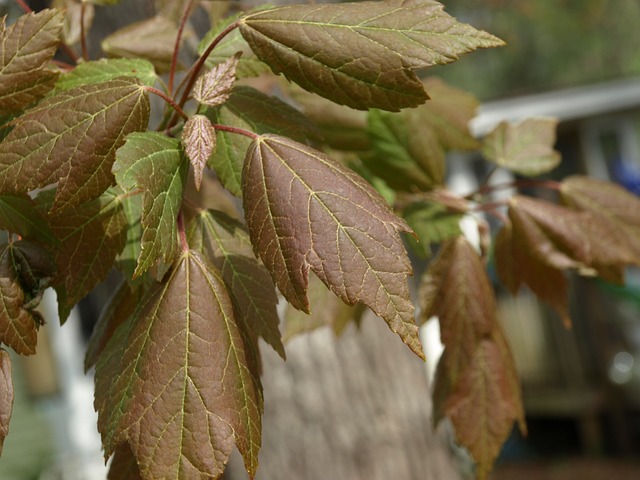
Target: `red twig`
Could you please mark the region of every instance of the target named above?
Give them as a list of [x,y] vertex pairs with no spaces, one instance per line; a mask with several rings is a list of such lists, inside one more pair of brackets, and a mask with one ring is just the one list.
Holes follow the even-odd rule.
[[194,0],[190,0],[187,4],[184,11],[176,38],[172,59],[169,76],[168,83],[168,94],[172,95],[173,91],[173,87],[178,58],[179,52],[180,43],[186,23],[189,17],[190,12],[193,6]]
[[253,139],[259,138],[259,135],[253,132],[248,131],[240,128],[226,125],[218,124],[213,124],[214,129],[217,130],[243,135]]
[[[164,100],[173,107],[177,114],[186,120],[188,117],[181,107],[171,98],[165,93],[153,87],[145,86],[145,90],[158,96]],[[167,131],[168,129],[171,127],[167,127]]]
[[[197,77],[209,55],[225,36],[239,26],[239,22],[234,22],[227,27],[216,37],[187,74],[186,78],[188,78],[186,86],[178,103],[182,108],[187,101],[190,92],[196,81]],[[178,119],[178,115],[174,115],[170,121],[166,128],[169,129],[174,126]]]
[[34,11],[27,5],[27,3],[23,0],[16,0],[16,2],[26,13],[30,13]]

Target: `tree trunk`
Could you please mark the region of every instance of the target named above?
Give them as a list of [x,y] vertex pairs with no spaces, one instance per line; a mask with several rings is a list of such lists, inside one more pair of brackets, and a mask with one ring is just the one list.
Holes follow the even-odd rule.
[[[359,330],[352,324],[339,339],[327,328],[297,337],[287,345],[287,362],[283,362],[270,348],[263,345],[265,405],[263,424],[263,442],[257,480],[280,479],[331,480],[367,480],[460,479],[445,440],[433,432],[431,424],[431,403],[425,367],[387,327],[381,319],[366,317]],[[226,478],[233,480],[246,478],[241,460],[237,454],[231,461]]]

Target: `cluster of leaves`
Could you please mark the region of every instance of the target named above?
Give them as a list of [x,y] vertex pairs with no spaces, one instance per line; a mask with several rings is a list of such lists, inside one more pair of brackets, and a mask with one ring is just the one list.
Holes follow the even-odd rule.
[[[258,466],[263,403],[257,338],[261,338],[285,358],[277,311],[276,287],[289,304],[286,338],[305,328],[291,309],[309,314],[312,301],[321,303],[325,319],[338,330],[369,306],[417,355],[423,357],[407,280],[412,271],[401,233],[421,255],[430,255],[430,244],[444,243],[421,282],[421,322],[438,315],[446,350],[437,372],[436,417],[450,416],[462,442],[479,462],[479,476],[485,477],[516,419],[525,429],[518,383],[508,346],[496,318],[495,298],[482,255],[461,235],[459,220],[477,210],[505,207],[484,202],[484,190],[463,199],[444,188],[448,150],[482,150],[488,161],[526,176],[546,172],[560,161],[552,148],[555,122],[544,120],[500,126],[480,143],[466,129],[477,105],[475,99],[434,79],[420,80],[415,70],[450,62],[472,49],[501,46],[501,40],[451,18],[434,0],[398,0],[260,8],[222,19],[227,2],[207,6],[216,22],[200,44],[196,61],[174,88],[185,24],[199,2],[157,2],[158,15],[113,33],[101,45],[111,59],[87,60],[86,32],[93,17],[93,4],[114,4],[118,0],[81,2],[56,2],[67,9],[26,14],[1,31],[0,115],[5,121],[0,133],[0,229],[6,232],[0,251],[0,342],[21,354],[35,353],[37,330],[44,322],[35,309],[44,289],[55,288],[61,319],[115,267],[124,277],[98,321],[84,362],[87,369],[95,365],[96,405],[106,458],[113,457],[109,478],[218,478],[235,444],[252,478]],[[564,206],[518,196],[512,199],[495,247],[499,277],[514,293],[523,283],[567,317],[565,269],[573,269],[622,282],[624,265],[638,263],[636,200],[614,186],[576,176],[558,185]],[[0,349],[3,383],[0,387],[0,443],[7,433],[12,401],[9,355]],[[270,71],[283,74],[292,83],[281,87],[289,103],[251,87],[245,79]],[[150,128],[150,92],[167,101],[162,118]],[[53,57],[59,49],[75,62],[74,43],[79,42],[85,59],[73,67]],[[242,200],[242,215],[229,204],[231,194]],[[168,85],[157,75],[168,71]]]

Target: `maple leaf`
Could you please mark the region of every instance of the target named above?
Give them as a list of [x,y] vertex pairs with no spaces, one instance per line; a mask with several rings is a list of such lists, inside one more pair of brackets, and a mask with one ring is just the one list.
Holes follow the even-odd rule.
[[155,85],[157,78],[153,65],[149,62],[143,59],[113,58],[115,59],[103,59],[81,63],[72,70],[61,75],[55,85],[55,90],[58,91],[68,90],[83,85],[103,83],[121,77],[125,76],[138,78],[142,84],[153,87]]
[[27,194],[21,195],[0,195],[0,230],[5,230],[20,235],[21,237],[56,244],[57,240],[53,234],[46,218],[38,209],[34,201]]
[[457,21],[445,13],[441,4],[431,0],[394,0],[386,2],[358,2],[335,5],[302,5],[284,6],[248,14],[240,19],[240,31],[258,57],[270,66],[275,73],[281,73],[307,90],[317,93],[337,103],[359,109],[378,108],[393,111],[422,104],[428,97],[413,70],[451,62],[457,59],[460,54],[476,49],[503,45],[502,41],[489,34]]
[[123,442],[128,442],[136,459],[143,478],[166,479],[187,479],[216,478],[221,475],[235,442],[243,456],[250,476],[255,474],[261,438],[262,392],[259,378],[256,354],[252,349],[252,342],[234,316],[232,304],[223,281],[201,255],[193,250],[182,253],[170,274],[148,292],[133,317],[119,327],[101,356],[96,369],[96,393],[95,404],[99,414],[98,424],[107,457]]
[[128,25],[111,34],[102,41],[101,47],[104,52],[113,57],[142,58],[151,62],[157,69],[161,73],[169,71],[175,45],[175,40],[178,33],[178,28],[175,22],[161,15],[156,16],[137,22]]
[[77,206],[100,195],[112,184],[111,166],[115,158],[116,149],[122,145],[125,136],[131,132],[146,129],[149,116],[149,96],[136,78],[122,77],[111,81],[98,84],[81,86],[60,93],[43,101],[14,121],[15,127],[0,144],[0,193],[22,193],[58,182],[54,210],[62,210]]
[[341,299],[351,305],[362,302],[385,320],[389,325],[416,354],[423,356],[408,291],[407,276],[413,272],[399,235],[399,231],[411,232],[405,222],[394,215],[376,191],[359,176],[322,153],[298,142],[275,135],[263,135],[255,139],[248,150],[243,171],[243,201],[246,221],[254,248],[271,274],[278,288],[294,307],[309,313],[307,294],[309,268]]
[[[225,104],[217,108],[209,109],[204,113],[215,123],[227,125],[258,133],[273,133],[281,135],[303,142],[310,138],[318,138],[317,128],[312,122],[297,110],[284,102],[247,86],[236,86]],[[246,152],[252,141],[247,137],[223,131],[217,131],[217,149],[209,160],[209,167],[215,170],[223,185],[233,194],[237,196],[242,196],[241,179],[242,169]]]
[[52,263],[44,251],[35,245],[24,240],[10,244],[0,245],[0,296],[3,300],[0,309],[0,342],[10,347],[19,354],[30,355],[35,353],[37,338],[37,330],[43,322],[42,317],[33,309],[38,305],[42,295],[54,270]]
[[141,250],[134,276],[139,276],[151,267],[161,262],[170,265],[179,253],[178,231],[176,223],[188,170],[188,162],[179,147],[179,141],[154,132],[133,133],[127,137],[126,142],[117,152],[113,170],[117,182],[126,192],[138,188],[143,189]]
[[562,182],[561,191],[562,198],[564,203],[583,212],[587,212],[596,217],[597,221],[601,222],[610,234],[612,241],[609,246],[610,250],[630,249],[636,262],[640,255],[640,201],[636,195],[613,183],[581,176],[572,176],[567,178]]
[[199,103],[213,107],[221,104],[227,101],[236,79],[236,70],[240,54],[235,54],[223,62],[215,66],[208,72],[201,76],[196,82],[192,92],[193,96]]
[[22,16],[12,25],[6,28],[4,16],[0,20],[0,95],[0,110],[3,114],[18,113],[41,98],[52,89],[58,73],[44,68],[52,60],[60,41],[60,36],[62,29],[63,13],[54,9],[46,9],[38,13],[31,13]]
[[444,379],[448,359],[446,355],[441,358],[438,370],[434,395],[434,408],[439,416],[445,415],[449,417],[454,426],[457,441],[468,449],[477,464],[476,476],[480,480],[486,479],[496,459],[513,428],[514,421],[518,420],[521,430],[526,433],[519,383],[514,368],[513,359],[500,329],[496,328],[491,336],[480,339],[466,368],[455,385],[447,384],[448,380]]
[[514,238],[514,229],[510,222],[505,224],[496,237],[495,248],[495,258],[498,275],[505,286],[515,295],[523,284],[527,285],[536,296],[551,306],[559,315],[566,327],[571,324],[568,300],[568,282],[562,270],[567,266],[560,266],[566,261],[570,262],[568,266],[576,265],[570,261],[572,260],[560,255],[555,266],[547,261],[543,261],[529,250],[528,245],[523,243],[520,235],[518,239]]
[[561,154],[553,149],[556,139],[556,128],[559,120],[551,118],[530,118],[515,124],[502,122],[484,138],[482,152],[487,160],[522,175],[535,176],[548,172],[557,167],[561,160]]
[[14,398],[14,392],[11,371],[11,359],[9,354],[5,349],[0,349],[0,456],[2,453],[4,441],[8,433]]
[[206,165],[210,157],[215,150],[216,146],[216,132],[209,118],[203,115],[192,115],[186,122],[183,128],[181,141],[185,152],[193,167],[194,171],[194,177],[196,189],[200,190],[203,172]]
[[518,420],[523,433],[526,429],[520,390],[513,359],[497,319],[495,295],[480,256],[463,236],[444,243],[436,259],[425,274],[420,290],[420,301],[424,319],[437,315],[440,323],[441,337],[445,350],[438,365],[434,395],[434,423],[438,422],[445,416],[449,416],[456,429],[456,437],[460,444],[468,448],[478,465],[478,478],[486,478],[504,442],[512,430],[514,421]]
[[244,321],[249,331],[258,333],[284,359],[285,353],[279,330],[279,320],[276,308],[278,301],[274,286],[269,274],[254,255],[248,232],[241,223],[220,212],[209,210],[199,213],[192,221],[187,232],[188,243],[192,249],[200,251],[220,273],[230,294],[236,309],[236,316]]
[[[52,214],[47,218],[51,229],[58,241],[58,245],[50,247],[58,270],[52,283],[58,293],[58,302],[61,321],[65,321],[71,308],[107,276],[116,257],[125,245],[127,222],[120,198],[114,191],[108,190],[98,198],[85,203],[74,209]],[[41,209],[45,211],[49,209],[53,201],[53,191],[44,191],[36,197],[36,201]]]

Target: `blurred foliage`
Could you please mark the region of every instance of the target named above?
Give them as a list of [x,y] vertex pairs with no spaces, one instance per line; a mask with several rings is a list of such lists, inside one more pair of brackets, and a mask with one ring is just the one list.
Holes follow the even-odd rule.
[[437,67],[429,72],[442,76],[454,85],[474,93],[483,100],[604,81],[622,77],[640,75],[640,29],[637,22],[640,17],[640,2],[622,0],[443,0],[447,11],[462,21],[491,32],[507,42],[508,47],[481,51],[445,68]]

